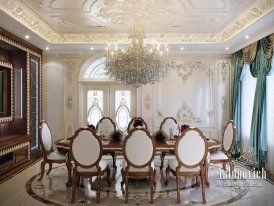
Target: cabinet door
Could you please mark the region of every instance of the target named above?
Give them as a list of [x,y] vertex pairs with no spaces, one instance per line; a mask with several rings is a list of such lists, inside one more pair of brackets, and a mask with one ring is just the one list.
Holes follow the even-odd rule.
[[40,103],[39,97],[40,95],[40,80],[39,82],[40,76],[40,58],[32,55],[30,55],[30,101],[30,124],[31,144],[31,149],[37,149],[39,144],[38,143],[38,135],[39,123]]

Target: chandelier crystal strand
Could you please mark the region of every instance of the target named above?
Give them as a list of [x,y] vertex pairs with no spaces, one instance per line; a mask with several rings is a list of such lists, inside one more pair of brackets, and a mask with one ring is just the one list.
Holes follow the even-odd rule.
[[138,27],[133,27],[130,35],[131,41],[129,48],[125,51],[115,46],[114,51],[111,51],[110,45],[108,46],[107,53],[106,63],[107,73],[110,77],[123,84],[132,85],[135,87],[139,87],[148,83],[153,84],[158,82],[167,75],[169,68],[168,57],[168,49],[165,45],[164,50],[165,51],[161,51],[159,44],[157,47],[153,46],[153,48],[148,50],[144,44],[145,35],[143,30]]

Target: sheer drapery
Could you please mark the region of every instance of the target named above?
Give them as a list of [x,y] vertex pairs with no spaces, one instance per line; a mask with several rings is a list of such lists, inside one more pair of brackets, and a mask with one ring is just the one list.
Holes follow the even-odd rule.
[[249,64],[245,64],[243,68],[240,80],[241,80],[241,136],[241,154],[250,160],[252,160],[252,150],[249,144],[250,135],[251,123],[254,100],[257,79],[252,76],[250,72],[250,66]]
[[268,137],[267,128],[267,123],[266,90],[266,76],[270,75],[271,67],[271,59],[272,55],[268,58],[267,58],[272,50],[272,42],[269,37],[265,37],[259,41],[259,43],[255,59],[250,66],[250,70],[252,75],[257,78],[257,82],[256,86],[254,104],[253,108],[252,117],[250,136],[250,144],[254,150],[254,160],[253,158],[254,166],[257,168],[265,167],[267,159],[267,149],[268,151],[267,144]]
[[272,56],[272,68],[271,75],[267,76],[266,82],[267,86],[266,85],[267,91],[267,122],[269,126],[268,129],[267,134],[268,132],[268,160],[266,165],[266,169],[270,171],[273,175],[274,173],[274,91],[274,59]]
[[233,54],[234,68],[233,88],[232,103],[232,110],[231,117],[234,121],[236,126],[236,139],[233,150],[232,151],[233,156],[237,156],[236,157],[240,155],[240,148],[241,140],[240,136],[241,132],[241,117],[240,113],[241,105],[240,96],[241,98],[240,85],[240,81],[242,69],[244,64],[243,63],[243,55],[242,51],[237,51],[237,52]]

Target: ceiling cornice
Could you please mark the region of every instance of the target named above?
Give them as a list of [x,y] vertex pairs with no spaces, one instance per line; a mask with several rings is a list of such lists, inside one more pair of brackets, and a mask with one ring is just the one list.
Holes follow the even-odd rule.
[[[129,43],[128,33],[119,33],[87,34],[61,34],[57,33],[45,22],[38,15],[33,12],[19,0],[0,0],[1,10],[13,18],[51,44],[102,44],[119,42],[122,43]],[[177,44],[223,44],[269,13],[274,10],[274,0],[263,0],[255,3],[236,19],[218,34],[196,34],[160,33],[148,33],[146,36],[146,42],[151,43],[155,40],[160,43]]]

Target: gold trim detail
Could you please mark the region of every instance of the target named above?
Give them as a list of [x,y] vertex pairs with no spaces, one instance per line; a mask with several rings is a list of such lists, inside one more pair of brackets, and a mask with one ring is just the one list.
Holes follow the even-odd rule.
[[[47,25],[40,17],[25,6],[21,1],[15,0],[2,0],[0,2],[1,10],[24,25],[50,43],[55,44],[59,43],[62,44],[74,44],[78,43],[83,44],[89,43],[100,44],[121,42],[122,43],[129,43],[128,37],[128,33],[118,34],[113,33],[111,34],[67,34],[58,34]],[[151,33],[146,36],[147,43],[151,43],[155,40],[160,43],[168,43],[173,44],[177,43],[206,44],[217,44],[224,43],[233,37],[270,12],[274,9],[274,0],[263,0],[257,2],[250,7],[248,11],[243,14],[219,33],[215,35],[209,34],[171,34],[165,33],[159,34]]]

